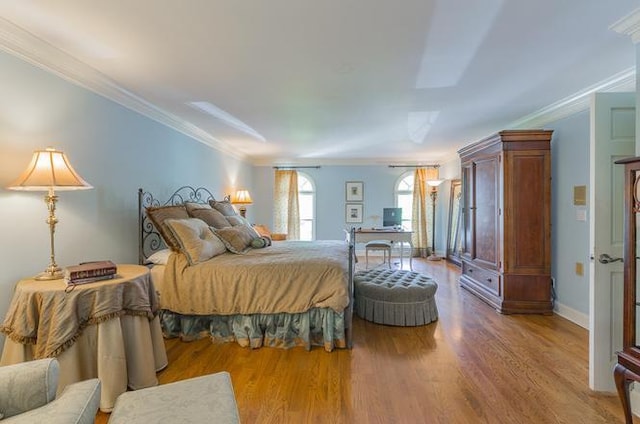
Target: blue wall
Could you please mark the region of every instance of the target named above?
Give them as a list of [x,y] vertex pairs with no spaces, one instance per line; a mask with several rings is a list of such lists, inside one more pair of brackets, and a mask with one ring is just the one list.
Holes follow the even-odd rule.
[[[0,187],[5,187],[25,169],[31,158],[33,150],[51,146],[63,150],[78,173],[94,186],[94,190],[75,192],[60,192],[57,213],[59,223],[56,229],[56,258],[59,265],[64,266],[88,260],[109,259],[119,262],[137,262],[137,189],[142,186],[165,197],[182,184],[209,186],[215,195],[222,195],[239,186],[251,187],[252,169],[250,165],[224,155],[213,149],[178,132],[7,54],[0,53],[0,182]],[[16,280],[42,272],[49,260],[49,230],[45,222],[47,212],[41,192],[18,192],[0,189],[0,233],[2,237],[0,244],[0,318],[6,314]],[[0,339],[0,348],[4,341],[3,335]]]
[[[395,185],[403,173],[414,170],[410,168],[391,168],[386,165],[377,165],[373,166],[323,166],[318,169],[300,169],[314,180],[316,191],[316,214],[317,220],[316,239],[344,239],[343,229],[353,226],[369,227],[382,225],[382,208],[395,206],[394,193]],[[253,213],[254,222],[273,226],[273,220],[273,194],[274,171],[272,167],[255,167],[253,185],[256,190],[255,203],[248,208],[254,208]],[[346,181],[362,181],[364,185],[363,218],[363,224],[349,224],[345,222],[345,185]],[[439,254],[444,254],[448,217],[448,204],[450,184],[446,182],[440,186],[436,212],[436,249]],[[441,178],[446,176],[441,172]]]
[[[590,120],[588,110],[580,113],[548,125],[545,128],[554,130],[552,145],[552,274],[555,281],[558,307],[561,314],[571,318],[579,318],[586,319],[589,312],[589,267],[590,259],[588,215],[590,206],[573,206],[573,187],[584,185],[589,191],[589,166]],[[587,211],[587,221],[577,220],[577,212],[580,208]],[[576,275],[575,262],[582,262],[584,271],[584,276]],[[586,321],[579,324],[587,325]]]

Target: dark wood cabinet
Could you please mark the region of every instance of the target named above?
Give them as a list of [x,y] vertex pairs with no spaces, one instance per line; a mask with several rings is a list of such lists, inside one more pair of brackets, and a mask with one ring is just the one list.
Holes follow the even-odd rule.
[[551,260],[551,168],[550,145],[552,130],[505,130],[459,150],[462,170],[462,270],[460,285],[478,296],[502,313],[552,313],[550,264]]
[[640,301],[637,296],[637,287],[640,282],[640,277],[637,273],[637,264],[640,257],[640,246],[637,238],[638,226],[640,222],[640,156],[615,162],[625,166],[624,179],[624,279],[623,314],[623,349],[617,353],[618,363],[614,369],[614,377],[618,393],[625,411],[626,424],[633,424],[629,395],[629,384],[633,381],[640,381],[640,337],[637,332],[638,324]]

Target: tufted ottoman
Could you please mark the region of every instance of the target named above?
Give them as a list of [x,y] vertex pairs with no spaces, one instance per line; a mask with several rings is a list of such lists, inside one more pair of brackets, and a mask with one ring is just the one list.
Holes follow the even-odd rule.
[[431,278],[419,273],[402,270],[376,269],[356,273],[354,277],[355,295],[355,309],[358,316],[366,320],[381,324],[400,326],[412,326],[425,325],[438,319],[438,313],[434,297],[437,289],[437,283]]

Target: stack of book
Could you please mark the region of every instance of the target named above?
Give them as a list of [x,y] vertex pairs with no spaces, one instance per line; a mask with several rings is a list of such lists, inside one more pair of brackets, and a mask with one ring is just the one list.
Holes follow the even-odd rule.
[[112,261],[105,260],[107,261],[101,261],[87,262],[72,266],[66,267],[64,271],[64,278],[67,284],[80,284],[89,283],[102,280],[111,279],[116,275],[117,267]]

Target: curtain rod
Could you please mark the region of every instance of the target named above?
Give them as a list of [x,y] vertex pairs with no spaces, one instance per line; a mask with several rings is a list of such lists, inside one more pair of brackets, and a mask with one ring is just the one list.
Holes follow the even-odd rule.
[[276,170],[283,169],[318,169],[322,167],[320,166],[273,166],[273,169],[278,169]]
[[388,165],[389,168],[422,168],[420,167],[429,168],[438,168],[441,166],[437,164],[433,164],[431,165]]

